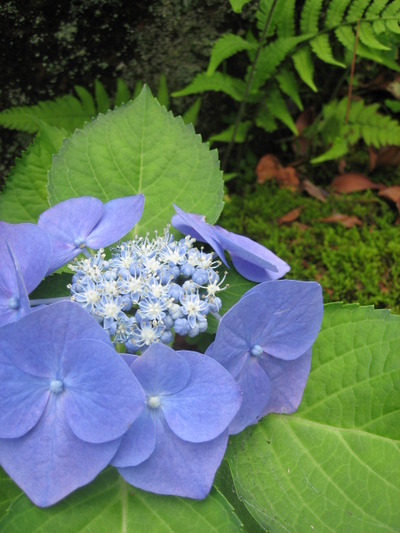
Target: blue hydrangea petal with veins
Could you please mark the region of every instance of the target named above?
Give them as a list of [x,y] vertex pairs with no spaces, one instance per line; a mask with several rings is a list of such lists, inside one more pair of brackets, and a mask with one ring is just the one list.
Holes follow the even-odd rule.
[[322,290],[318,283],[283,280],[262,283],[249,291],[224,315],[219,324],[214,343],[208,349],[206,354],[220,362],[236,379],[242,388],[244,397],[241,409],[231,425],[229,433],[237,433],[249,425],[257,422],[259,418],[270,412],[286,413],[293,412],[299,405],[310,369],[311,347],[317,337],[321,324],[323,312]]
[[92,197],[85,197],[73,198],[62,202],[52,207],[40,215],[38,222],[39,227],[43,228],[50,236],[52,247],[52,257],[47,274],[51,273],[67,263],[87,248],[97,249],[106,247],[114,243],[123,237],[135,226],[142,216],[144,205],[144,195],[138,195],[112,200],[104,205],[101,201]]
[[[170,348],[161,344],[154,344],[141,356],[132,360],[131,368],[148,397],[146,410],[125,435],[118,451],[112,462],[127,481],[137,487],[161,494],[168,494],[200,499],[206,497],[211,487],[215,473],[223,457],[227,443],[227,428],[240,407],[242,395],[235,381],[223,367],[210,358],[195,352],[183,351],[175,352]],[[138,435],[139,430],[143,432],[143,436]],[[140,447],[145,446],[146,454]],[[145,459],[139,461],[138,456]]]
[[291,269],[287,264],[272,252],[263,246],[248,238],[228,231],[219,226],[212,226],[205,221],[205,218],[199,215],[187,213],[175,206],[174,207],[177,214],[173,216],[171,222],[174,227],[182,233],[192,236],[198,240],[209,244],[214,250],[224,264],[228,267],[224,253],[226,250],[230,255],[231,260],[237,271],[245,278],[258,283],[266,281],[278,279],[285,275]]
[[51,252],[51,246],[49,238],[45,231],[32,224],[10,224],[0,221],[0,255],[1,259],[0,280],[0,326],[18,320],[30,311],[28,296],[39,284],[46,274],[50,260]]
[[0,381],[2,385],[0,393],[0,464],[36,505],[45,507],[55,503],[77,488],[90,482],[109,462],[117,450],[123,435],[145,407],[145,394],[126,364],[116,353],[106,333],[90,315],[73,302],[63,301],[39,309],[21,318],[19,322],[0,327]]

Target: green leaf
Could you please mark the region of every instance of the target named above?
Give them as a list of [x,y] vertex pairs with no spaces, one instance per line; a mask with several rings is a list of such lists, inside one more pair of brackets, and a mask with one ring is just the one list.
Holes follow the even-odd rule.
[[[214,135],[210,136],[209,141],[212,142],[223,142],[227,143],[231,142],[234,129],[234,124],[225,129],[224,131]],[[236,143],[244,143],[246,139],[247,134],[249,130],[252,125],[252,121],[246,121],[240,123],[237,129],[234,141]]]
[[248,50],[253,50],[257,48],[257,43],[252,43],[237,35],[231,34],[226,34],[219,39],[218,39],[213,48],[207,72],[208,76],[212,75],[218,67],[223,61],[241,51]]
[[141,234],[162,230],[170,222],[174,203],[186,211],[207,215],[210,223],[214,223],[222,209],[223,182],[216,150],[210,151],[208,145],[202,142],[200,136],[196,135],[191,125],[185,125],[181,117],[175,118],[158,103],[146,86],[137,99],[97,118],[64,142],[60,152],[54,159],[52,168],[49,174],[49,197],[51,205],[66,199],[83,195],[94,196],[105,202],[119,197],[144,193],[145,197],[144,215],[134,230]]
[[117,89],[114,103],[116,107],[128,102],[131,98],[130,90],[129,89],[124,81],[120,78],[118,78],[117,81]]
[[164,74],[162,74],[160,78],[158,90],[157,95],[157,99],[161,105],[165,106],[168,110],[170,103],[170,99],[167,85],[166,78]]
[[111,106],[109,97],[106,91],[104,86],[100,81],[96,80],[95,83],[95,96],[97,107],[98,113],[105,113],[109,110]]
[[270,415],[256,426],[235,437],[228,450],[228,460],[238,495],[258,522],[272,533],[293,531],[299,533],[313,531],[344,533],[352,532],[371,533],[382,531],[396,533],[400,520],[400,478],[397,473],[400,459],[400,362],[398,349],[400,345],[400,317],[391,315],[388,311],[376,311],[371,307],[360,307],[353,305],[330,304],[326,306],[322,328],[313,349],[312,368],[302,402],[297,413],[290,415]]
[[47,196],[47,175],[52,163],[52,158],[60,149],[63,139],[67,136],[67,132],[48,126],[44,126],[28,149],[16,163],[5,183],[4,189],[0,195],[0,219],[10,223],[30,222],[36,223],[39,215],[49,207]]
[[[17,497],[21,495],[21,491],[12,481],[0,466],[0,524],[2,519],[7,513],[10,505]],[[0,527],[1,530],[1,524]]]
[[349,148],[346,140],[342,137],[337,137],[334,141],[331,147],[324,153],[317,157],[312,159],[311,162],[313,164],[320,164],[324,162],[337,159],[341,157],[347,153]]
[[237,101],[242,101],[245,93],[245,84],[243,81],[219,72],[215,72],[210,76],[205,73],[197,74],[193,81],[185,88],[179,91],[172,93],[172,97],[178,97],[201,93],[208,91],[222,92],[229,95],[232,98]]
[[232,8],[235,13],[241,13],[243,6],[250,2],[252,0],[229,0]]
[[195,101],[190,107],[183,115],[182,117],[185,124],[189,124],[191,123],[195,126],[197,122],[198,115],[200,111],[201,105],[201,99],[200,97],[195,99]]
[[336,60],[333,55],[331,47],[329,41],[329,36],[326,34],[319,34],[315,39],[311,40],[311,47],[316,56],[320,59],[326,63],[342,68],[346,68],[345,64]]
[[25,496],[18,497],[12,505],[9,512],[0,523],[2,533],[68,533],[137,533],[184,532],[190,527],[190,533],[233,533],[242,531],[241,524],[227,500],[217,489],[213,488],[209,496],[204,501],[196,501],[175,497],[160,496],[144,492],[126,484],[114,469],[108,469],[99,475],[93,483],[77,491],[55,506],[45,509],[36,508]]

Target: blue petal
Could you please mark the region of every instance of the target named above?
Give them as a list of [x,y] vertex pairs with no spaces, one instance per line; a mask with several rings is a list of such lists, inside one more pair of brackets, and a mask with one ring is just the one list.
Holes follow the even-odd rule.
[[146,460],[154,451],[156,443],[156,433],[153,419],[150,408],[146,408],[134,422],[125,435],[122,437],[120,447],[111,462],[112,466],[119,467],[135,466]]
[[[8,258],[4,259],[11,259],[11,264],[7,267],[9,268],[7,277],[8,277],[9,286],[5,286],[4,279],[0,281],[0,326],[17,321],[31,311],[28,295],[18,262],[8,242],[6,241]],[[12,267],[14,270],[14,280],[11,271]],[[13,283],[9,283],[12,279]]]
[[49,402],[39,422],[30,432],[18,439],[0,439],[0,463],[8,474],[37,506],[46,507],[54,504],[65,497],[76,489],[92,481],[102,469],[106,467],[118,448],[120,439],[101,444],[92,444],[81,441],[73,434],[63,415],[61,396],[55,396]]
[[36,377],[21,371],[12,364],[7,356],[8,348],[7,327],[0,328],[0,438],[16,438],[25,434],[36,425],[42,414],[46,406],[50,393],[48,389],[48,380]]
[[148,396],[161,396],[173,394],[184,388],[190,379],[190,367],[184,358],[172,349],[160,343],[155,343],[150,346],[137,360],[132,363],[131,368],[144,390]]
[[44,277],[49,265],[51,253],[51,247],[50,240],[46,232],[32,224],[9,224],[4,222],[0,222],[0,255],[2,263],[0,274],[0,292],[12,295],[14,291],[18,291],[17,281],[15,277],[15,264],[7,249],[7,243],[13,252],[28,294],[37,287]]
[[91,339],[100,341],[111,347],[113,347],[108,335],[104,330],[93,318],[76,303],[69,301],[61,301],[38,309],[22,318],[16,323],[7,325],[0,329],[0,338],[4,339],[4,347],[11,362],[22,371],[38,377],[45,377],[52,379],[60,370],[64,349],[69,340]]
[[93,340],[69,341],[65,346],[59,380],[63,381],[64,391],[60,394],[65,396],[64,400],[65,416],[71,429],[78,438],[87,442],[101,443],[113,440],[123,435],[145,407],[145,395],[137,380],[128,367],[113,348],[99,341]]
[[178,351],[189,364],[191,373],[190,380],[185,388],[170,396],[165,398],[162,403],[162,411],[171,430],[181,439],[192,442],[202,442],[212,440],[225,431],[238,411],[241,403],[242,397],[240,390],[233,377],[216,361],[204,355],[188,351]]
[[224,251],[218,239],[218,233],[215,227],[206,223],[204,217],[200,215],[186,213],[178,207],[174,205],[175,210],[177,214],[173,216],[171,222],[172,226],[185,235],[189,235],[199,241],[208,243],[214,250],[224,264],[228,267],[228,265],[225,258]]
[[295,412],[300,404],[310,370],[312,349],[310,348],[307,352],[298,358],[292,361],[286,361],[269,356],[266,356],[259,359],[259,364],[269,376],[271,385],[271,396],[269,401],[259,417],[265,416],[270,413],[276,413],[289,414]]
[[[85,241],[102,216],[104,207],[101,201],[92,197],[81,197],[70,199],[62,202],[52,207],[40,215],[38,222],[38,226],[45,230],[48,234],[50,238],[52,247],[52,255],[50,264],[48,270],[48,274],[56,270],[70,261],[75,257],[80,254],[85,246]],[[82,243],[81,248],[79,243]]]
[[270,381],[266,373],[260,366],[256,357],[250,357],[237,379],[240,386],[243,392],[243,401],[240,409],[230,426],[229,431],[230,434],[236,434],[240,432],[248,426],[256,423],[258,418],[265,408],[269,400],[271,393]]
[[291,268],[287,264],[272,252],[263,246],[248,238],[228,231],[216,225],[216,230],[218,230],[218,239],[223,248],[229,252],[232,262],[238,272],[247,279],[257,282],[261,282],[278,279],[288,272]]
[[[295,359],[303,354],[314,342],[320,329],[323,315],[323,303],[321,286],[314,282],[305,282],[290,280],[282,280],[263,283],[251,289],[237,305],[239,306],[250,298],[253,303],[255,312],[249,325],[253,330],[252,343],[261,345],[266,353],[282,359],[289,360]],[[259,332],[259,325],[263,325],[263,331]]]
[[138,222],[143,214],[144,204],[144,194],[126,197],[112,200],[104,204],[103,214],[98,222],[91,232],[86,241],[88,247],[95,249],[103,248],[116,242],[126,235]]
[[156,429],[157,433],[157,442],[155,450],[147,460],[137,466],[118,469],[123,478],[129,483],[138,488],[158,494],[172,495],[196,499],[202,499],[206,497],[211,489],[215,474],[223,458],[226,448],[228,436],[227,430],[214,440],[203,443],[189,443],[178,438],[162,420],[158,420]]

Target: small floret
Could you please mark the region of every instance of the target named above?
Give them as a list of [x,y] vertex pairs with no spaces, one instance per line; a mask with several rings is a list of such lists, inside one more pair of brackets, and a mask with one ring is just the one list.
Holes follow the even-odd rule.
[[51,273],[66,264],[88,248],[97,250],[109,246],[123,237],[135,226],[142,216],[144,205],[144,195],[138,195],[112,200],[104,204],[98,199],[91,197],[85,197],[73,198],[62,202],[52,207],[39,216],[38,225],[48,233],[52,243],[52,255],[50,265],[47,274]]
[[243,391],[243,402],[240,410],[230,426],[230,434],[236,434],[249,425],[254,424],[262,417],[271,412],[278,413],[292,413],[297,409],[300,403],[310,369],[311,359],[311,348],[320,329],[323,312],[322,290],[318,283],[287,280],[264,282],[249,291],[224,315],[219,324],[215,340],[205,353],[220,362],[236,379]]
[[119,447],[122,436],[144,408],[145,395],[136,378],[113,348],[107,334],[95,320],[76,303],[63,301],[39,309],[23,317],[17,322],[0,328],[0,464],[36,505],[44,507],[52,505],[79,487],[89,483],[109,462]]
[[229,424],[239,409],[241,401],[241,393],[235,381],[225,369],[214,360],[196,352],[184,351],[176,352],[163,344],[152,344],[141,357],[132,356],[131,369],[146,393],[148,405],[123,438],[120,448],[112,461],[127,482],[141,489],[160,494],[175,495],[197,499],[205,498],[210,491],[215,474],[226,450]]

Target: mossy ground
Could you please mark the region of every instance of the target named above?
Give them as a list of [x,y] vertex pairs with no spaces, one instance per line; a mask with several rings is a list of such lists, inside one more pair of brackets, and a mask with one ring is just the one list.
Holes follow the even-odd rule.
[[[291,279],[316,280],[323,286],[324,301],[358,302],[363,305],[371,304],[378,308],[387,308],[396,313],[400,313],[400,228],[396,223],[398,214],[395,208],[377,196],[376,192],[369,191],[348,195],[330,194],[324,203],[302,194],[279,188],[273,183],[269,182],[263,185],[246,185],[241,194],[228,197],[219,223],[227,229],[247,236],[264,245],[290,264],[291,270],[286,277]],[[334,213],[339,213],[360,218],[362,225],[349,229],[339,224],[330,224],[320,221]],[[301,207],[300,217],[291,224],[279,225],[277,219],[292,210]]]

